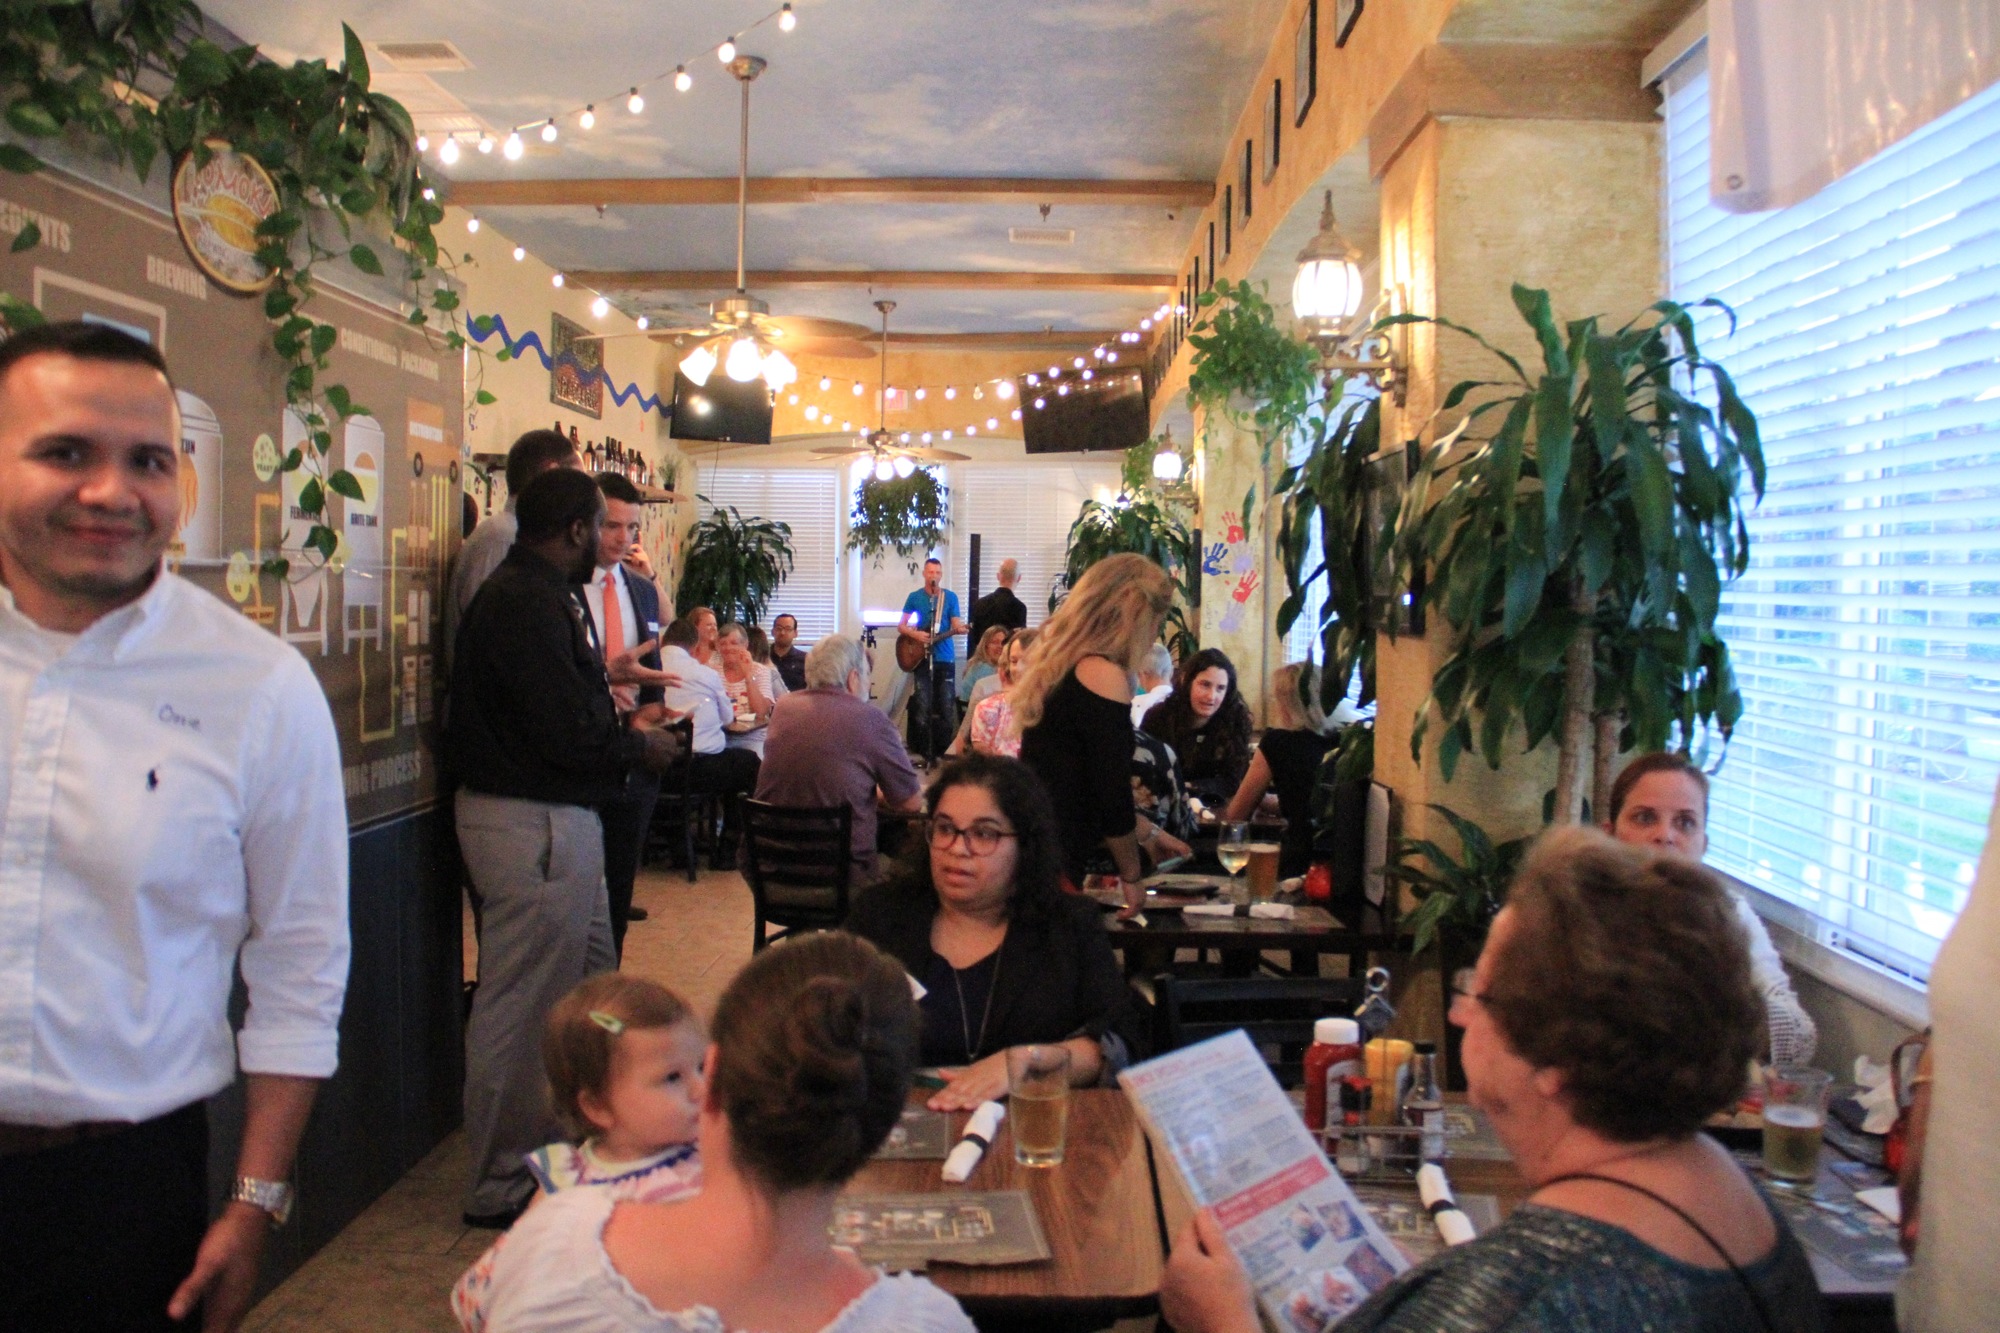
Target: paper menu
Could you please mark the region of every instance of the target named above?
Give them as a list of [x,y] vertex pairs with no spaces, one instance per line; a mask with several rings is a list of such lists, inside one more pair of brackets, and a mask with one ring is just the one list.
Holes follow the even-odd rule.
[[1132,1067],[1118,1077],[1157,1142],[1163,1144],[1194,1203],[1212,1209],[1249,1277],[1267,1321],[1285,1333],[1322,1333],[1409,1266],[1399,1249],[1382,1232],[1329,1162],[1246,1035],[1240,1029]]

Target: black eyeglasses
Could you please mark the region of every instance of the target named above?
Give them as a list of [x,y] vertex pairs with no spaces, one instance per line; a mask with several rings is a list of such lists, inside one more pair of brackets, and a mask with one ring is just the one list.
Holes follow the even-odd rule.
[[962,837],[970,854],[983,857],[993,854],[1003,840],[1016,837],[1016,833],[992,821],[980,820],[963,829],[944,816],[932,816],[928,822],[928,844],[935,851],[949,851]]

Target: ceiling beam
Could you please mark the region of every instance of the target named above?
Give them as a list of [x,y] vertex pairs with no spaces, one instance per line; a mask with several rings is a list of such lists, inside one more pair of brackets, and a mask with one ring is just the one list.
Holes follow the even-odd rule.
[[[781,287],[862,287],[886,289],[993,290],[1171,290],[1179,279],[1172,273],[1146,273],[901,270],[759,270],[745,274],[750,291]],[[566,280],[599,291],[724,291],[736,288],[735,270],[566,270]]]
[[[1205,207],[1215,196],[1214,181],[1050,179],[991,177],[775,177],[748,180],[748,199],[751,204],[868,203],[925,204],[1059,204],[1081,206]],[[508,179],[455,182],[446,191],[447,202],[466,207],[638,205],[655,206],[735,204],[739,184],[735,177],[703,178]]]
[[[1042,350],[1064,350],[1097,347],[1115,343],[1121,334],[1119,330],[1046,330],[1042,331],[1003,331],[947,333],[891,332],[889,340],[892,348],[932,347],[945,349]],[[880,334],[871,333],[855,340],[879,345]]]

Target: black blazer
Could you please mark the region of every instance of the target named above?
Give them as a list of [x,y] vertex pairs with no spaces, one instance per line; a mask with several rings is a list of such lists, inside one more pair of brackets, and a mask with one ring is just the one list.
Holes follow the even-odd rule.
[[[636,615],[640,639],[653,641],[653,647],[639,658],[640,665],[656,670],[662,668],[657,639],[662,630],[660,596],[657,587],[651,579],[636,575],[626,569],[625,578]],[[638,698],[641,705],[664,701],[664,687],[653,685],[640,686]]]
[[[1124,1017],[1127,990],[1110,945],[1100,909],[1091,900],[1064,894],[1051,918],[1040,923],[1012,922],[1000,950],[984,1053],[1024,1044],[1048,1044],[1079,1036],[1100,1038]],[[914,977],[926,972],[933,957],[929,936],[938,905],[929,891],[893,881],[863,890],[854,902],[844,928],[896,957]]]

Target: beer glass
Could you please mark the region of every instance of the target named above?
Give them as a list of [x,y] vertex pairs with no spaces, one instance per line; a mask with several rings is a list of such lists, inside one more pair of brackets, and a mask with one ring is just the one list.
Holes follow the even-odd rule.
[[1275,897],[1279,875],[1282,841],[1288,822],[1280,818],[1252,820],[1246,844],[1248,873],[1248,899],[1253,902],[1269,901]]
[[1070,1051],[1062,1046],[1025,1045],[1009,1048],[1006,1054],[1010,1097],[1008,1120],[1011,1125],[1017,1164],[1031,1167],[1055,1166],[1063,1162],[1069,1092]]
[[1768,1072],[1764,1093],[1763,1160],[1768,1175],[1775,1180],[1809,1186],[1817,1179],[1822,1137],[1832,1076],[1825,1071],[1805,1067],[1777,1066]]

